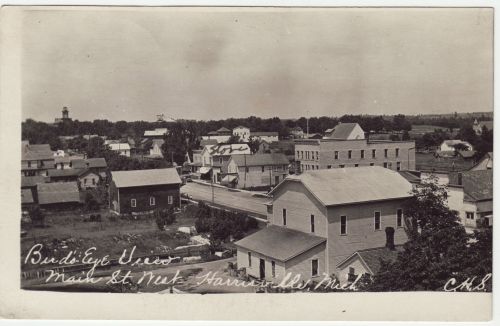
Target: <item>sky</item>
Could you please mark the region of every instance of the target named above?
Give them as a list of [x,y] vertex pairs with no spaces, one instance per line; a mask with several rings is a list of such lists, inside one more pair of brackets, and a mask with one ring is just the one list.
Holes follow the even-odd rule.
[[166,117],[203,120],[246,117],[250,116],[290,118],[305,116],[340,116],[346,114],[411,114],[493,111],[493,10],[483,8],[431,8],[329,8],[196,8],[114,9],[80,8],[76,9],[26,10],[23,17],[22,52],[22,117],[49,122],[60,116],[63,105],[69,107],[71,118],[81,120],[107,119],[113,121],[155,120],[157,114],[163,113]]

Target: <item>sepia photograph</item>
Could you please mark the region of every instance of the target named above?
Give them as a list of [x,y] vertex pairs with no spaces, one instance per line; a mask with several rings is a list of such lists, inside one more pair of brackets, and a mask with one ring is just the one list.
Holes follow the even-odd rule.
[[20,183],[8,190],[20,199],[14,236],[19,247],[19,289],[22,293],[62,295],[69,300],[83,293],[162,295],[197,298],[199,293],[208,301],[232,294],[280,297],[322,294],[326,304],[328,296],[382,293],[433,293],[457,296],[470,292],[486,298],[489,313],[478,318],[485,321],[491,317],[493,242],[494,8],[485,7],[230,7],[25,7],[19,10],[19,59],[20,134],[15,134],[11,146],[20,148]]

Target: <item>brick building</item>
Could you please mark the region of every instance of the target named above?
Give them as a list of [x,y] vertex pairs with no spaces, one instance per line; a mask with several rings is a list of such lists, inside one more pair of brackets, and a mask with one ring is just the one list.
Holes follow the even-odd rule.
[[160,209],[172,207],[180,207],[180,192],[181,180],[175,168],[166,168],[164,169],[138,170],[124,171],[111,171],[112,179],[110,186],[110,210],[115,213],[120,214],[124,214],[146,212],[150,212],[156,209]]
[[303,139],[301,140],[295,140],[295,154],[296,168],[301,171],[351,167],[374,166],[381,166],[396,171],[411,170],[415,170],[415,145],[414,141],[377,141],[365,139],[344,140],[334,139]]

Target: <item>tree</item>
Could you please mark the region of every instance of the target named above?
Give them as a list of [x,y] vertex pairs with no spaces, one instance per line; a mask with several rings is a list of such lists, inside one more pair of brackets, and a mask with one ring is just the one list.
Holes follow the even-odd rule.
[[176,219],[173,209],[170,207],[171,208],[161,209],[157,209],[154,211],[155,221],[159,229],[159,230],[163,231],[167,225],[170,225],[174,223]]
[[242,143],[242,142],[239,136],[237,135],[231,135],[229,139],[228,139],[226,143],[229,144],[237,144]]
[[403,132],[402,139],[404,141],[410,140],[410,136],[408,130],[406,130]]
[[[457,212],[449,210],[446,204],[447,196],[446,188],[437,184],[436,180],[431,180],[418,185],[414,191],[414,195],[405,205],[405,229],[408,235],[409,239],[394,262],[382,261],[380,270],[373,278],[372,282],[367,283],[364,289],[370,291],[393,291],[442,290],[449,279],[453,277],[462,282],[468,277],[479,275],[472,275],[478,271],[491,273],[491,265],[487,261],[481,268],[473,270],[472,266],[477,266],[491,250],[491,243],[486,231],[478,231],[475,236],[471,236],[466,233],[464,228],[459,222]],[[471,245],[471,240],[476,242]]]
[[400,114],[393,116],[393,122],[392,122],[394,131],[395,130],[402,131],[402,130],[407,131],[411,130],[411,123],[407,120],[405,115],[401,114]]
[[87,211],[95,211],[99,209],[99,201],[95,198],[93,193],[89,191],[90,192],[86,192],[84,202],[84,210]]
[[250,149],[252,154],[255,154],[259,149],[260,143],[259,139],[252,137],[250,137],[248,143],[248,145]]

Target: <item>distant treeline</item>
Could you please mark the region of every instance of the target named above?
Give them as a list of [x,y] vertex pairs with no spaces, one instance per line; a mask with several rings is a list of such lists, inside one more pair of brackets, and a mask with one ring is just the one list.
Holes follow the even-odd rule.
[[[81,135],[94,134],[107,137],[111,139],[119,139],[125,137],[131,137],[137,140],[143,136],[145,130],[157,128],[175,128],[180,126],[187,131],[192,140],[222,127],[231,129],[241,125],[245,126],[255,131],[273,131],[278,132],[281,138],[286,138],[293,127],[301,127],[304,132],[315,133],[322,133],[327,129],[332,128],[340,122],[358,122],[364,130],[376,132],[385,131],[398,131],[411,130],[411,125],[418,125],[429,124],[446,128],[460,128],[473,122],[475,116],[453,115],[440,118],[423,116],[411,116],[397,115],[391,116],[353,115],[345,115],[340,117],[312,117],[307,120],[305,116],[295,120],[289,119],[272,118],[264,119],[254,116],[238,119],[232,118],[220,120],[201,121],[197,120],[178,120],[174,122],[119,121],[113,122],[106,120],[82,121],[75,120],[62,122],[57,124],[50,124],[29,119],[22,123],[22,140],[28,140],[32,143],[49,143],[53,149],[61,148],[62,144],[58,136]],[[481,120],[487,120],[492,118],[487,115],[477,119]]]

